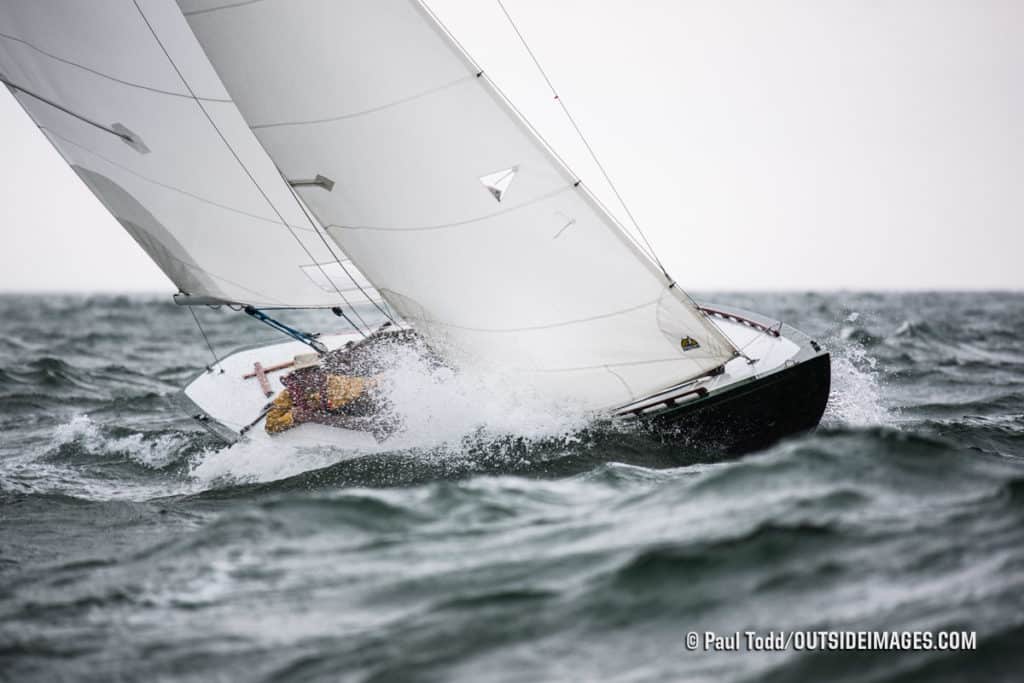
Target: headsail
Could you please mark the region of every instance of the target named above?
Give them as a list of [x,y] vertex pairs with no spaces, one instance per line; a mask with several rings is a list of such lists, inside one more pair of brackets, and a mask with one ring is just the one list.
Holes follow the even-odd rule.
[[368,302],[362,291],[378,296],[337,247],[317,232],[231,100],[173,0],[36,0],[0,3],[0,77],[11,85],[16,98],[80,177],[177,286],[188,294],[260,306],[343,306]]
[[259,0],[241,3],[228,0],[179,0],[180,7],[252,130],[286,176],[321,174],[335,181],[333,193],[301,187],[301,195],[336,240],[401,315],[478,362],[516,370],[544,390],[575,397],[591,408],[611,407],[716,368],[736,355],[735,348],[632,242],[522,120],[419,2],[408,0]]

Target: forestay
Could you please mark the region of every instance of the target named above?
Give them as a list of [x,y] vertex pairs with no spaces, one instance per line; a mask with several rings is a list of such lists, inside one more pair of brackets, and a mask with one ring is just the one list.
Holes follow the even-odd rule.
[[314,187],[300,189],[301,195],[336,240],[399,313],[429,335],[462,352],[466,361],[507,369],[543,391],[575,398],[588,408],[611,408],[716,368],[737,354],[733,346],[632,242],[516,114],[420,3],[410,0],[178,0],[182,10],[246,120],[275,162],[290,177],[324,175],[337,183],[331,193]]
[[318,233],[240,115],[173,0],[25,0],[0,3],[0,74],[27,112],[91,190],[179,288],[189,294],[260,306],[335,306],[368,302],[357,285],[369,286],[350,264],[340,265],[341,251]]

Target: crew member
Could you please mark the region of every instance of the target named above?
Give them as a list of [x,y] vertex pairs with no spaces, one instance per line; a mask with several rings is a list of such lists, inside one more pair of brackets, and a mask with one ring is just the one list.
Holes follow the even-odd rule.
[[358,427],[356,418],[366,417],[374,411],[367,392],[375,381],[365,377],[329,373],[322,368],[319,355],[313,353],[296,355],[292,372],[281,379],[285,388],[275,398],[265,420],[265,428],[268,433],[279,433],[305,422],[314,422],[342,427]]
[[274,400],[264,422],[267,433],[280,433],[306,421],[370,432],[380,441],[398,429],[398,422],[388,409],[387,400],[376,389],[380,376],[394,359],[393,351],[400,347],[412,348],[433,367],[442,364],[441,358],[425,345],[421,337],[412,329],[394,330],[387,324],[361,341],[350,343],[321,357],[316,354],[303,354],[296,356],[292,372],[281,380],[285,388]]

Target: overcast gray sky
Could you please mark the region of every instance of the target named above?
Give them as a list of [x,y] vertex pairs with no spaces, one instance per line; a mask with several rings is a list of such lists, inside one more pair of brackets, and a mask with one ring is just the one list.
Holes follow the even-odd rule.
[[[504,0],[669,269],[687,289],[1023,288],[1024,158],[1024,3],[1019,0],[602,0]],[[0,290],[174,290],[171,284],[75,177],[4,89],[0,91],[0,217],[5,242],[0,252]],[[591,187],[611,203],[608,192],[495,3],[483,0],[434,0],[430,3],[457,37]]]

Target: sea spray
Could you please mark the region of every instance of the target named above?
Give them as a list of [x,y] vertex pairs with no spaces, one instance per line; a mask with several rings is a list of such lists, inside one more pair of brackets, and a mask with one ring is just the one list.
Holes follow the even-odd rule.
[[439,447],[459,444],[466,438],[513,435],[529,440],[568,438],[588,425],[592,416],[576,405],[541,395],[517,380],[516,375],[497,369],[472,368],[457,371],[448,367],[429,363],[416,348],[396,347],[391,352],[387,369],[381,377],[381,387],[389,409],[402,425],[394,443],[401,447]]
[[207,451],[197,458],[190,471],[193,478],[211,485],[250,481],[271,481],[366,455],[394,452],[413,453],[420,459],[442,459],[454,465],[464,465],[485,451],[489,457],[521,458],[531,443],[574,442],[578,433],[592,424],[593,415],[568,402],[545,397],[516,381],[515,376],[496,370],[455,370],[438,362],[429,352],[419,346],[395,345],[386,347],[375,361],[385,369],[377,375],[375,386],[382,412],[377,418],[388,423],[393,431],[387,438],[377,441],[351,431],[308,424],[299,429],[270,437],[259,429],[229,448]]
[[822,423],[825,427],[891,425],[895,423],[892,411],[885,406],[882,371],[868,347],[873,337],[856,325],[862,317],[859,312],[852,312],[826,338],[825,344],[830,352],[832,377],[830,397]]

